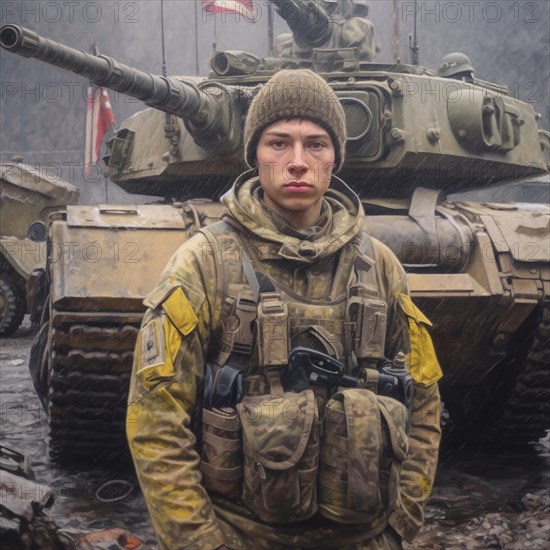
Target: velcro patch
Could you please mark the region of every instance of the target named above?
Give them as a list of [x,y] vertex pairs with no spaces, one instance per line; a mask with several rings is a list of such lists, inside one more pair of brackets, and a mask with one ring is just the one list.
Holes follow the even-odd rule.
[[161,317],[157,317],[144,326],[142,330],[141,351],[143,367],[150,367],[160,365],[165,362],[165,349],[164,334]]

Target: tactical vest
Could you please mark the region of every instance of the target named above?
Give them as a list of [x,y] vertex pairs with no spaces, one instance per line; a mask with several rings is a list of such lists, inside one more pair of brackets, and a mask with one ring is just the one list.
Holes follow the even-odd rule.
[[[203,451],[201,467],[207,489],[231,500],[241,500],[259,521],[286,523],[307,519],[318,512],[337,523],[383,523],[391,511],[397,492],[400,464],[406,457],[407,441],[404,429],[407,414],[402,404],[393,399],[376,396],[371,390],[376,387],[377,365],[384,357],[387,313],[386,297],[377,273],[371,239],[365,235],[359,244],[348,244],[353,262],[345,292],[322,301],[310,301],[260,271],[260,263],[247,240],[224,220],[202,231],[216,256],[219,290],[224,300],[223,331],[215,364],[206,367],[205,387],[214,387],[230,401],[241,401],[234,407],[219,406],[206,391],[203,412]],[[285,391],[282,377],[291,349],[299,345],[319,350],[343,362],[349,371],[369,372],[365,388],[339,391],[332,397],[327,388],[313,386],[299,392]],[[237,388],[236,377],[243,380],[242,396],[230,395]]]

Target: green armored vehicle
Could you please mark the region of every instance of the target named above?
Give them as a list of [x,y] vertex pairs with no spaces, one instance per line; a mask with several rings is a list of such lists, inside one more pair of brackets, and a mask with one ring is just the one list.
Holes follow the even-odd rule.
[[30,303],[27,299],[27,283],[38,269],[44,271],[46,265],[46,233],[45,226],[48,214],[58,208],[77,203],[79,192],[75,186],[59,178],[55,178],[22,163],[8,162],[0,164],[0,336],[9,335],[19,328],[25,314],[29,311]]
[[[433,336],[444,373],[441,388],[448,416],[446,438],[461,441],[481,432],[485,441],[523,445],[542,436],[550,426],[549,403],[550,386],[549,335],[550,323],[549,206],[445,200],[449,193],[538,177],[548,173],[548,134],[538,129],[533,106],[508,96],[503,86],[466,78],[457,81],[416,65],[376,63],[372,28],[351,17],[334,19],[316,1],[272,0],[295,34],[277,41],[278,56],[261,59],[242,52],[216,52],[209,77],[202,80],[158,77],[130,68],[107,56],[94,56],[68,48],[11,24],[0,30],[0,44],[9,51],[48,62],[85,76],[98,84],[141,99],[150,107],[125,121],[109,144],[106,160],[111,179],[127,192],[166,197],[165,204],[73,206],[51,218],[47,240],[58,250],[68,250],[68,243],[78,243],[61,261],[49,261],[40,283],[50,290],[44,302],[43,324],[32,348],[31,369],[35,385],[49,413],[51,455],[59,459],[111,458],[125,453],[124,430],[126,399],[134,343],[144,310],[142,302],[175,249],[199,227],[218,219],[223,210],[217,200],[245,167],[242,158],[242,122],[254,93],[280,68],[307,67],[319,72],[333,87],[345,110],[348,135],[346,163],[340,176],[363,198],[367,230],[394,251],[408,271],[412,296],[433,322]],[[438,100],[421,92],[428,87],[441,89]],[[358,32],[362,37],[358,46],[348,42]]]

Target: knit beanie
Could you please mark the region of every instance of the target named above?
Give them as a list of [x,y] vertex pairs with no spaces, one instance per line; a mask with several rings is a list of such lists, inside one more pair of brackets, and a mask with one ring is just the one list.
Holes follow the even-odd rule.
[[245,160],[249,166],[253,168],[256,157],[256,148],[262,132],[269,125],[280,120],[287,120],[296,118],[309,120],[321,126],[330,135],[335,151],[335,172],[341,168],[344,160],[346,133],[344,111],[335,93],[325,80],[309,69],[283,70],[275,74],[258,93],[252,101],[247,115],[244,132]]

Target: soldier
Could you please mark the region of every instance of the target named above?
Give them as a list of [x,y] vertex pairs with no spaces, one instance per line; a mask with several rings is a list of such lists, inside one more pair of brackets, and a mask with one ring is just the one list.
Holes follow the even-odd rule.
[[474,69],[469,58],[466,54],[459,52],[454,52],[444,56],[438,69],[438,75],[442,77],[465,81],[468,82],[472,82],[474,77]]
[[[329,16],[331,30],[327,35],[327,39],[322,43],[314,45],[318,48],[331,49],[340,48],[356,48],[359,60],[368,61],[373,61],[380,48],[374,37],[374,26],[368,18],[368,7],[365,0],[308,0],[312,2],[317,2],[325,13]],[[276,38],[273,48],[273,56],[280,57],[310,59],[313,54],[313,46],[300,38],[300,30],[295,30],[294,34],[288,33],[283,33]]]
[[[288,548],[399,549],[403,538],[410,541],[423,523],[423,507],[432,488],[440,439],[438,378],[442,375],[426,328],[429,322],[409,299],[404,270],[389,249],[363,232],[364,213],[358,196],[332,173],[343,167],[346,140],[344,112],[332,88],[310,70],[287,70],[277,73],[256,95],[247,114],[244,136],[246,160],[252,170],[240,176],[223,200],[227,210],[223,220],[200,231],[181,246],[168,264],[156,289],[144,301],[148,307],[136,345],[126,430],[136,471],[162,549],[284,549]],[[375,395],[385,358],[401,357],[403,352],[414,390],[408,409],[394,396]],[[322,377],[335,365],[343,365],[355,388],[344,389]],[[287,366],[291,349],[309,366],[315,363],[316,373]]]

